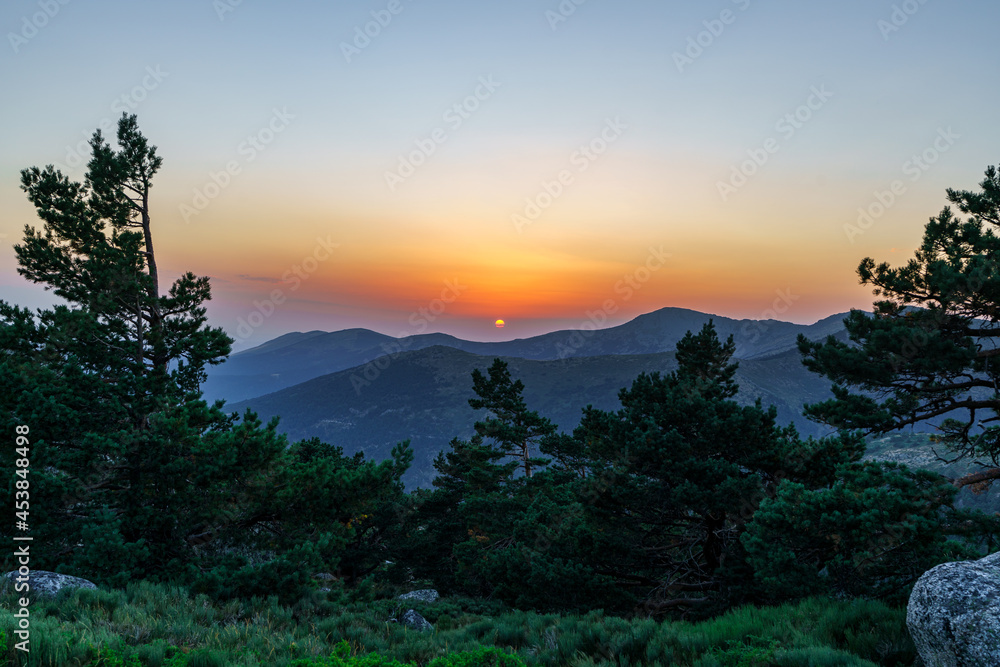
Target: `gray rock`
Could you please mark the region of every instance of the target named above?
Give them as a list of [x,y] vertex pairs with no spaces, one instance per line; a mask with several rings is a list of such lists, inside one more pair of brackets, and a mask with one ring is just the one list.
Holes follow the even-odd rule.
[[[317,573],[313,575],[313,579],[323,582],[332,582],[338,580],[336,576],[330,573]],[[329,585],[325,586],[321,585],[318,589],[318,591],[323,592],[331,592],[331,589]]]
[[907,606],[907,624],[919,654],[926,667],[988,667],[1000,665],[1000,552],[978,560],[948,563],[936,566],[922,575],[914,586]]
[[[97,585],[85,579],[48,571],[32,570],[28,577],[29,591],[24,591],[29,595],[54,595],[64,588],[85,588],[96,589]],[[17,584],[18,572],[12,571],[5,574],[4,588],[8,588]]]
[[428,603],[433,603],[439,599],[439,593],[433,589],[422,589],[400,595],[397,599],[402,600],[416,600]]
[[433,631],[433,625],[429,622],[413,609],[409,609],[404,613],[401,621],[404,626],[413,630],[420,631]]

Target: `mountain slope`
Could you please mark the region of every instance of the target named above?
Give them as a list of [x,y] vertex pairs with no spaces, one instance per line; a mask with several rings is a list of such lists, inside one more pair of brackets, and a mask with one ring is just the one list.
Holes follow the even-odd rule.
[[[352,381],[363,369],[348,369],[319,377],[268,395],[228,405],[227,409],[241,412],[250,407],[265,419],[281,415],[280,429],[293,441],[314,436],[343,447],[347,453],[362,451],[370,458],[385,459],[396,442],[410,438],[415,454],[414,466],[406,477],[408,486],[428,486],[434,474],[431,464],[436,453],[447,447],[451,437],[470,437],[473,423],[484,416],[468,406],[468,399],[473,397],[471,373],[475,367],[485,371],[492,362],[493,355],[477,355],[445,346],[434,346],[383,358],[379,374],[363,387]],[[506,356],[513,377],[523,380],[527,405],[569,432],[578,424],[582,408],[589,404],[608,410],[619,409],[618,392],[642,372],[669,372],[677,367],[672,351],[653,354],[575,357],[558,360],[532,360]],[[768,358],[741,361],[737,377],[741,390],[736,400],[748,405],[759,397],[764,405],[776,405],[780,424],[795,423],[804,434],[818,434],[822,429],[801,417],[801,403],[829,397],[828,381],[803,369],[797,352],[788,351]]]

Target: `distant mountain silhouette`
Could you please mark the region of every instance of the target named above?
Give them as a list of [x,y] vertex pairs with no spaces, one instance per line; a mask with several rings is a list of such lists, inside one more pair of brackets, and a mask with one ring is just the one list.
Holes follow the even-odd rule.
[[524,339],[500,342],[474,342],[439,333],[417,335],[399,339],[365,329],[350,329],[331,333],[319,331],[286,334],[252,349],[234,354],[223,364],[209,369],[207,382],[202,386],[206,398],[239,401],[267,394],[328,374],[365,365],[381,357],[420,350],[439,345],[483,356],[543,360],[615,355],[638,355],[671,352],[687,331],[697,331],[710,319],[714,321],[718,334],[723,340],[731,334],[736,344],[736,358],[756,359],[795,349],[795,338],[800,333],[813,340],[844,332],[842,321],[846,313],[831,316],[809,326],[771,320],[736,320],[686,309],[667,307],[638,317],[622,325],[597,330],[564,330]]

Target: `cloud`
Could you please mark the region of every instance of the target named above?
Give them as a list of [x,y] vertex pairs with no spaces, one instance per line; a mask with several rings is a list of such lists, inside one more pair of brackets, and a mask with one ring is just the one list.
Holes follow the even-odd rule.
[[239,274],[238,278],[248,281],[254,281],[272,283],[277,283],[281,281],[279,279],[266,276],[254,276],[246,274]]

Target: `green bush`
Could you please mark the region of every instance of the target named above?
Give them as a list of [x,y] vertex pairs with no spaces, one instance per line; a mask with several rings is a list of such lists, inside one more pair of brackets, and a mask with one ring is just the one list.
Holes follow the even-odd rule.
[[845,651],[823,647],[824,648],[803,648],[777,652],[773,664],[779,667],[876,667],[876,663],[860,658]]
[[749,634],[743,641],[728,641],[729,646],[726,650],[715,649],[710,653],[719,660],[720,664],[726,667],[763,667],[772,664],[776,652],[779,645],[776,640]]
[[434,659],[429,663],[427,667],[524,667],[526,662],[514,655],[507,654],[495,648],[483,647],[475,651],[457,653]]
[[141,667],[141,663],[136,655],[126,650],[122,650],[105,647],[99,647],[94,649],[90,664],[94,667]]
[[293,661],[290,667],[414,667],[410,664],[406,664],[372,653],[362,656],[350,656],[351,649],[347,642],[342,640],[336,646],[330,656],[325,658],[299,659]]

